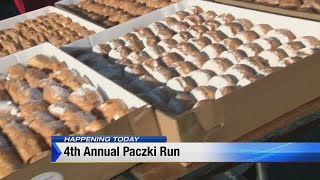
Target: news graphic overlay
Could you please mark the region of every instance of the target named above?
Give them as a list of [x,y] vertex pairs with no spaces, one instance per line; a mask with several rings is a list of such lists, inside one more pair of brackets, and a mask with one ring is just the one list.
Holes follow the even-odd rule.
[[320,143],[259,143],[255,142],[251,143],[168,143],[166,136],[54,136],[52,139],[52,163],[104,163],[127,162],[320,162]]

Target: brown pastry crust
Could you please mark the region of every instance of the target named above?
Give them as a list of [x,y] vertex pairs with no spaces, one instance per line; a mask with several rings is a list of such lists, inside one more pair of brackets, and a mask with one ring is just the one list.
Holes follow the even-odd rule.
[[105,102],[98,106],[98,110],[100,110],[105,118],[109,123],[120,118],[128,113],[128,107],[124,101],[120,99],[110,99],[106,101]]
[[205,69],[213,71],[215,74],[220,75],[224,73],[227,69],[233,65],[232,62],[231,63],[228,59],[220,58],[217,58],[210,60],[205,63],[202,67],[202,69]]
[[66,68],[66,65],[63,63],[53,59],[44,55],[38,55],[30,59],[27,63],[27,65],[38,69],[58,70],[60,70]]
[[40,85],[40,81],[43,79],[48,78],[48,75],[46,74],[42,71],[37,69],[31,68],[27,70],[25,76],[26,81],[28,82],[30,86],[34,88],[38,88]]
[[10,66],[9,66],[8,70],[8,74],[10,78],[16,78],[23,79],[28,69],[27,67],[23,65],[18,63],[19,64],[17,64]]
[[48,110],[49,104],[47,102],[43,101],[31,101],[21,105],[20,108],[21,115],[22,117],[26,117],[34,112],[48,112]]

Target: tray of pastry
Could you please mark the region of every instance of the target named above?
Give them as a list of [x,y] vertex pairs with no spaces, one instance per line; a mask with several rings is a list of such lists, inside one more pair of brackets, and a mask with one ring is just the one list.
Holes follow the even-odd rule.
[[[134,135],[138,134],[153,135],[159,135],[156,120],[152,119],[153,113],[146,103],[122,88],[98,74],[78,61],[67,55],[52,45],[45,43],[2,59],[0,82],[0,142],[1,160],[0,177],[2,178],[20,168],[32,163],[37,156],[50,149],[51,145],[51,136],[58,135],[79,135],[94,134],[99,131],[99,134],[126,135]],[[138,127],[139,123],[149,126],[147,130],[143,127]],[[49,158],[46,159],[49,166]],[[129,165],[124,164],[125,167]]]
[[70,45],[74,48],[93,48],[89,51],[77,56],[77,59],[112,80],[134,93],[155,107],[161,131],[170,141],[200,141],[210,137],[219,140],[233,140],[318,97],[320,90],[316,83],[315,75],[320,75],[315,67],[319,68],[318,54],[319,48],[320,24],[316,22],[239,8],[205,1],[189,1],[185,0],[158,11],[131,21]]
[[173,3],[177,2],[177,0],[151,0],[153,1],[147,0],[63,0],[56,3],[55,6],[64,10],[66,10],[88,20],[97,24],[105,28],[109,28],[132,19],[146,14],[169,5]]
[[213,0],[213,1],[225,4],[246,8],[267,12],[278,14],[307,19],[313,20],[320,21],[320,2],[317,0]]
[[104,30],[104,29],[96,25],[71,14],[61,10],[57,8],[48,6],[48,7],[43,8],[24,14],[0,21],[0,58],[31,47],[44,42],[49,42],[53,44],[58,47],[63,46],[80,39]]

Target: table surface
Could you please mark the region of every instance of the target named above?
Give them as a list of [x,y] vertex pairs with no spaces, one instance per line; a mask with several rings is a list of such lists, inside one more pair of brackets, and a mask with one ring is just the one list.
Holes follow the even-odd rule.
[[[282,116],[259,128],[245,135],[237,140],[242,142],[249,141],[288,141],[293,134],[298,133],[313,127],[318,124],[320,124],[320,98],[319,98],[300,107]],[[237,165],[234,163],[194,163],[186,167],[181,166],[181,164],[177,163],[147,163],[143,164],[139,164],[128,171],[132,175],[137,179],[147,180],[160,179],[176,179],[184,176],[189,177],[185,175],[198,171],[208,171],[208,169],[216,169],[217,172],[220,172],[224,170],[224,167],[229,167],[232,165]]]

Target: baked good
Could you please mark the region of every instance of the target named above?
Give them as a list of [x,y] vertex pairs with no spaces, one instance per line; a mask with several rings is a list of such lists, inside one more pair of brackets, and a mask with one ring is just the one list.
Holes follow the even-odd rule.
[[284,68],[287,67],[289,65],[293,64],[301,60],[301,58],[299,57],[288,57],[283,59],[275,66],[278,67]]
[[240,39],[236,38],[225,38],[221,43],[227,48],[225,49],[232,50],[237,50],[243,43]]
[[105,55],[109,55],[108,54],[111,50],[112,49],[110,45],[106,44],[98,44],[100,45],[95,45],[92,49],[93,52]]
[[87,127],[89,127],[91,123],[92,122],[96,120],[97,120],[96,116],[92,115],[90,112],[78,111],[77,112],[71,113],[67,116],[65,120],[65,124],[69,129],[72,132],[76,134],[83,135],[87,134]]
[[43,89],[43,98],[48,102],[51,104],[66,102],[68,99],[68,98],[72,92],[68,89],[64,88],[60,86],[51,86]]
[[194,51],[198,51],[196,47],[190,43],[186,42],[182,42],[180,43],[174,48],[173,48],[171,52],[174,52],[178,54],[183,57],[185,57],[189,54],[193,53]]
[[84,85],[79,89],[77,90],[70,94],[70,95],[68,98],[69,102],[70,102],[76,105],[83,110],[88,112],[92,110],[97,106],[103,102],[103,99],[100,93],[93,87],[89,85]]
[[171,79],[167,82],[166,86],[172,89],[173,90],[180,92],[189,92],[198,85],[196,83],[192,78],[188,77],[176,77]]
[[247,43],[242,45],[239,47],[239,51],[240,50],[244,51],[247,55],[248,57],[257,56],[261,51],[262,53],[263,49],[259,44],[255,43]]
[[224,73],[227,74],[231,75],[235,77],[239,80],[240,80],[245,77],[248,76],[252,76],[256,75],[256,73],[254,69],[246,65],[240,64],[236,64],[232,66],[233,67],[228,68],[226,72]]
[[214,72],[213,72],[209,70],[196,70],[191,72],[189,72],[191,73],[187,76],[194,80],[198,86],[206,86],[211,78],[215,75]]
[[191,15],[190,15],[184,18],[183,21],[183,22],[187,22],[190,26],[199,25],[203,23],[205,21],[203,17],[199,15],[195,14]]
[[312,36],[304,36],[297,39],[297,40],[303,43],[303,45],[309,48],[315,48],[320,46],[320,40],[319,40],[316,38]]
[[[160,41],[158,37],[145,37],[147,38],[142,38],[141,41],[142,45],[141,43],[141,47],[152,46],[156,46],[159,42]],[[131,49],[134,51],[137,49]]]
[[[45,144],[43,139],[42,139],[26,126],[22,124],[12,122],[3,128],[3,132],[10,140],[15,147],[17,151],[24,163],[28,163],[29,160],[36,155],[41,152],[48,149],[48,148]],[[26,144],[28,144],[28,148],[26,148]]]
[[109,123],[115,120],[117,120],[122,117],[128,113],[129,109],[125,102],[123,100],[119,99],[110,99],[106,101],[98,106],[98,110],[100,110],[105,118]]
[[176,19],[181,22],[182,21],[188,16],[190,15],[188,12],[184,11],[178,11],[176,12],[172,15],[169,17],[174,17]]
[[290,57],[295,57],[297,55],[297,51],[305,47],[302,42],[298,41],[293,41],[289,42],[280,46],[279,49],[281,49]]
[[72,90],[76,90],[80,88],[83,84],[87,84],[89,83],[88,80],[81,76],[77,71],[68,69],[63,69],[54,72],[50,74],[49,75],[50,78],[53,78],[61,82],[62,85],[67,87],[71,89]]
[[126,59],[126,57],[133,51],[129,48],[124,46],[120,46],[114,49],[111,49],[108,55],[110,59],[111,58],[116,60],[121,59]]
[[211,99],[215,99],[215,97],[216,89],[214,87],[210,86],[199,86],[195,88],[189,93],[193,96],[194,96],[197,101],[201,101]]
[[172,39],[167,39],[160,41],[157,45],[161,47],[167,52],[168,52],[178,44],[178,42],[176,40]]
[[215,20],[222,24],[226,24],[231,23],[234,19],[235,21],[235,17],[231,14],[227,13],[226,13],[216,16]]
[[281,59],[282,59],[286,57],[288,57],[288,56],[284,50],[280,49],[277,49],[273,50],[267,50],[260,53],[259,56],[263,58],[268,61],[269,65],[272,67],[279,63]]
[[238,50],[230,51],[225,51],[222,53],[221,53],[219,57],[222,58],[223,58],[227,59],[234,64],[236,64],[246,57],[247,57],[246,53],[244,51],[237,49]]
[[176,41],[177,43],[186,42],[191,38],[192,38],[192,36],[189,32],[185,31],[178,33],[173,36],[172,39]]
[[141,93],[147,92],[155,88],[161,84],[154,78],[150,75],[143,75],[133,80],[130,84],[131,88],[128,90],[134,90],[134,92]]
[[252,42],[260,37],[259,36],[259,35],[253,31],[251,30],[247,31],[244,31],[237,34],[236,37],[242,41],[244,43],[248,43]]
[[16,104],[17,103],[19,102],[19,96],[18,91],[21,90],[21,91],[25,89],[29,88],[28,84],[24,81],[20,79],[11,79],[5,82],[5,88],[10,96]]
[[243,59],[240,63],[248,66],[252,68],[259,74],[260,74],[264,76],[271,74],[274,71],[270,67],[267,61],[262,58],[258,56],[253,56],[255,57],[250,57]]
[[48,110],[49,104],[45,101],[31,101],[24,104],[21,104],[20,108],[20,112],[22,117],[26,117],[34,112],[47,112]]
[[220,75],[224,73],[227,69],[233,65],[232,62],[231,63],[228,59],[220,58],[213,58],[215,59],[208,60],[202,67],[202,69],[210,70],[211,71],[218,75]]
[[[143,68],[150,73],[151,73],[156,70],[163,67],[166,68],[166,67],[163,62],[159,59],[149,59],[145,61],[142,64]],[[141,68],[140,65],[139,67]],[[142,68],[141,71],[143,70]]]
[[149,46],[144,48],[143,51],[147,53],[150,57],[154,59],[158,59],[165,51],[161,46],[155,45],[157,46]]
[[203,34],[203,36],[208,38],[210,39],[212,43],[218,43],[223,40],[227,38],[227,36],[223,33],[221,31],[217,31],[213,30],[214,31],[207,31],[207,32]]
[[178,33],[187,31],[190,26],[187,22],[177,22],[179,21],[175,22],[169,25],[169,24],[166,25],[175,32]]
[[195,52],[189,54],[189,55],[186,56],[185,61],[190,62],[196,66],[197,68],[201,68],[203,65],[209,58],[206,53],[197,51],[193,51]]
[[215,99],[218,99],[229,94],[233,92],[237,89],[235,86],[228,86],[224,87],[217,89],[215,95]]
[[270,25],[266,24],[259,24],[255,25],[250,29],[255,32],[260,36],[262,37],[262,36],[266,35],[269,31],[273,29]]
[[133,34],[135,34],[138,38],[142,39],[141,38],[151,37],[155,37],[155,35],[150,28],[144,27],[140,27],[138,28],[134,28],[134,30]]
[[196,24],[198,25],[194,25],[189,28],[188,31],[192,36],[196,38],[200,38],[203,34],[209,30],[206,26],[202,25],[200,25]]
[[235,86],[237,84],[238,80],[233,76],[227,74],[225,75],[220,75],[214,76],[209,80],[208,85],[216,88],[217,89],[229,86]]
[[31,87],[36,88],[38,88],[40,84],[40,81],[43,79],[48,78],[48,75],[46,74],[42,71],[37,69],[31,68],[27,70],[24,77]]
[[265,50],[267,50],[272,49],[272,50],[277,48],[282,45],[281,44],[281,43],[277,38],[271,37],[267,37],[265,38],[261,38],[254,41],[253,43],[255,43],[259,45]]
[[296,39],[296,37],[290,30],[284,29],[274,29],[270,30],[267,34],[268,36],[277,38],[282,44],[288,43],[289,42],[295,39]]
[[7,76],[3,74],[0,73],[0,90],[5,90],[5,84]]
[[226,51],[226,49],[223,45],[219,44],[214,44],[216,43],[212,44],[211,44],[202,49],[202,52],[206,53],[209,58],[211,59],[219,57],[221,53],[224,53],[222,52]]
[[213,19],[218,15],[213,11],[205,11],[203,12],[199,15],[203,17],[205,21],[208,21]]
[[183,58],[179,55],[176,53],[164,53],[161,58],[161,60],[166,66],[170,67],[174,67],[177,62],[183,61]]
[[60,70],[67,67],[66,66],[64,63],[63,63],[53,59],[44,55],[36,55],[36,56],[30,59],[27,63],[27,65],[38,69],[45,70]]
[[16,98],[17,103],[21,105],[22,104],[27,103],[31,101],[34,101],[43,100],[43,98],[42,94],[38,89],[32,88],[27,88],[25,89],[20,89],[17,91]]
[[198,6],[191,6],[193,7],[189,7],[186,9],[184,11],[190,14],[197,14],[198,15],[204,12],[202,8]]
[[219,26],[220,27],[216,30],[221,32],[223,33],[229,37],[233,37],[244,30],[242,26],[240,24],[236,23],[229,23],[231,24],[226,24]]
[[220,23],[217,21],[213,19],[209,20],[202,24],[205,26],[211,31],[213,31],[217,30],[220,25],[221,27],[221,23]]
[[9,101],[11,99],[8,93],[4,90],[0,90],[0,101]]
[[258,81],[258,76],[246,76],[244,77],[240,80],[239,81],[237,84],[237,87],[243,87],[248,85],[256,81],[257,79]]
[[110,41],[105,44],[111,47],[111,49],[117,49],[117,48],[125,46],[125,42],[123,40],[119,39],[114,39]]
[[77,112],[81,110],[75,105],[67,102],[63,102],[65,103],[52,104],[48,107],[48,111],[54,116],[59,119],[64,120],[64,119],[68,119],[67,117],[71,114],[75,112]]
[[302,4],[302,1],[298,0],[279,0],[279,7],[291,9],[299,8]]
[[0,115],[11,115],[16,116],[18,114],[19,110],[17,106],[10,101],[0,101]]
[[172,79],[172,78],[177,76],[177,73],[171,69],[165,67],[162,67],[158,68],[151,72],[150,73],[156,80],[162,83],[166,83],[168,80]]
[[197,68],[193,63],[186,61],[188,62],[184,61],[181,61],[174,63],[172,66],[179,75],[183,77],[187,76],[189,73],[197,69]]
[[144,69],[142,65],[138,64],[132,64],[127,66],[126,66],[124,70],[124,77],[129,80],[133,80],[147,73],[145,69]]
[[13,65],[8,67],[8,76],[11,78],[16,78],[23,79],[28,69],[27,67],[23,65],[18,63],[18,64]]
[[251,29],[254,25],[253,24],[250,20],[246,19],[234,19],[236,20],[232,21],[232,23],[236,23],[240,24],[245,31],[247,31]]
[[174,115],[179,114],[188,110],[192,108],[196,102],[196,99],[192,96],[189,94],[185,93],[181,93],[172,98],[170,100],[168,103],[168,108],[170,112],[170,113]]
[[205,47],[210,44],[211,44],[211,40],[209,38],[205,37],[201,36],[203,37],[197,38],[192,38],[187,41],[190,43],[191,43],[200,51]]

